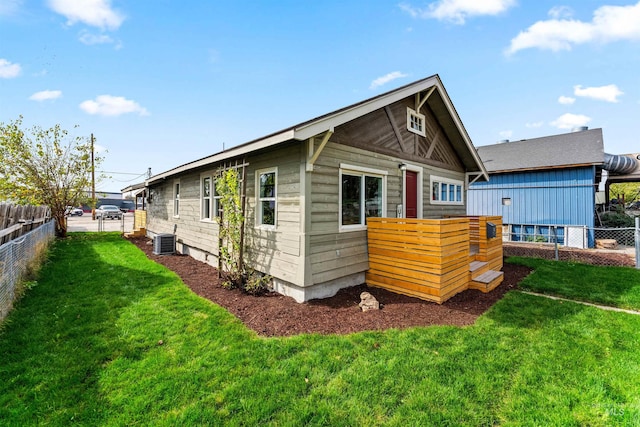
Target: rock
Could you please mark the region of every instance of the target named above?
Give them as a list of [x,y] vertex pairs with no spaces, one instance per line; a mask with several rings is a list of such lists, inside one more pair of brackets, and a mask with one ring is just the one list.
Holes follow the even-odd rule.
[[375,297],[368,292],[362,292],[360,295],[361,301],[359,304],[359,306],[362,310],[364,312],[371,310],[379,310],[380,308],[379,302],[377,301]]

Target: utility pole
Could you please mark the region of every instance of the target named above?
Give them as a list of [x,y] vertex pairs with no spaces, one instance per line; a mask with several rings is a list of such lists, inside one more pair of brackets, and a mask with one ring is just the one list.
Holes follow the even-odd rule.
[[92,132],[91,137],[91,170],[92,192],[91,198],[92,202],[92,220],[96,220],[95,213],[96,198],[95,191],[95,172],[94,149],[94,137]]

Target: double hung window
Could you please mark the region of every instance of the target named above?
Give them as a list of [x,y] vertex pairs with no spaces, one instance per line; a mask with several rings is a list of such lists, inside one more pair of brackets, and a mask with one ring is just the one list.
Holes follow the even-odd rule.
[[257,187],[256,192],[258,196],[257,199],[256,226],[264,228],[275,228],[277,223],[277,169],[265,169],[256,172],[257,180]]
[[209,175],[201,177],[201,220],[214,220],[215,218],[220,216],[220,196],[216,189],[216,185],[217,181],[214,175]]

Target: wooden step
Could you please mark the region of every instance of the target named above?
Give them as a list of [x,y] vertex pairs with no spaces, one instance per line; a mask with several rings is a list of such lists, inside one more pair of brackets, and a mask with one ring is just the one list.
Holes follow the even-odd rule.
[[140,229],[134,230],[131,232],[129,232],[124,234],[124,237],[128,238],[139,237],[145,237],[146,235],[146,229],[142,228]]
[[476,279],[477,277],[481,277],[492,269],[488,262],[482,261],[474,261],[469,264],[469,280],[472,281]]
[[487,265],[487,262],[479,261],[474,261],[470,263],[469,267],[469,271],[472,273],[476,272],[478,270]]
[[504,273],[501,271],[490,270],[476,277],[470,282],[469,287],[471,289],[476,289],[481,291],[485,293],[490,291],[494,289],[501,284],[504,278]]

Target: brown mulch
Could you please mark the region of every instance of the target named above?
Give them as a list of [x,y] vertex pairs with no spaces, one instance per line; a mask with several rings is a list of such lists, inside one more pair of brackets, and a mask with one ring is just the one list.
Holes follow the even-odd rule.
[[[229,290],[222,288],[217,278],[217,269],[186,255],[153,255],[151,242],[145,238],[130,239],[151,259],[176,272],[193,292],[225,308],[261,336],[289,336],[303,333],[344,334],[366,330],[400,329],[414,326],[445,325],[463,326],[473,324],[477,318],[487,310],[508,291],[514,288],[531,271],[528,267],[504,264],[504,282],[491,292],[485,293],[475,290],[467,290],[456,295],[441,305],[418,299],[363,285],[342,289],[333,297],[298,303],[292,298],[273,293],[257,297],[245,294],[238,290]],[[362,312],[358,305],[362,291],[368,291],[380,302],[382,309],[375,311]]]

